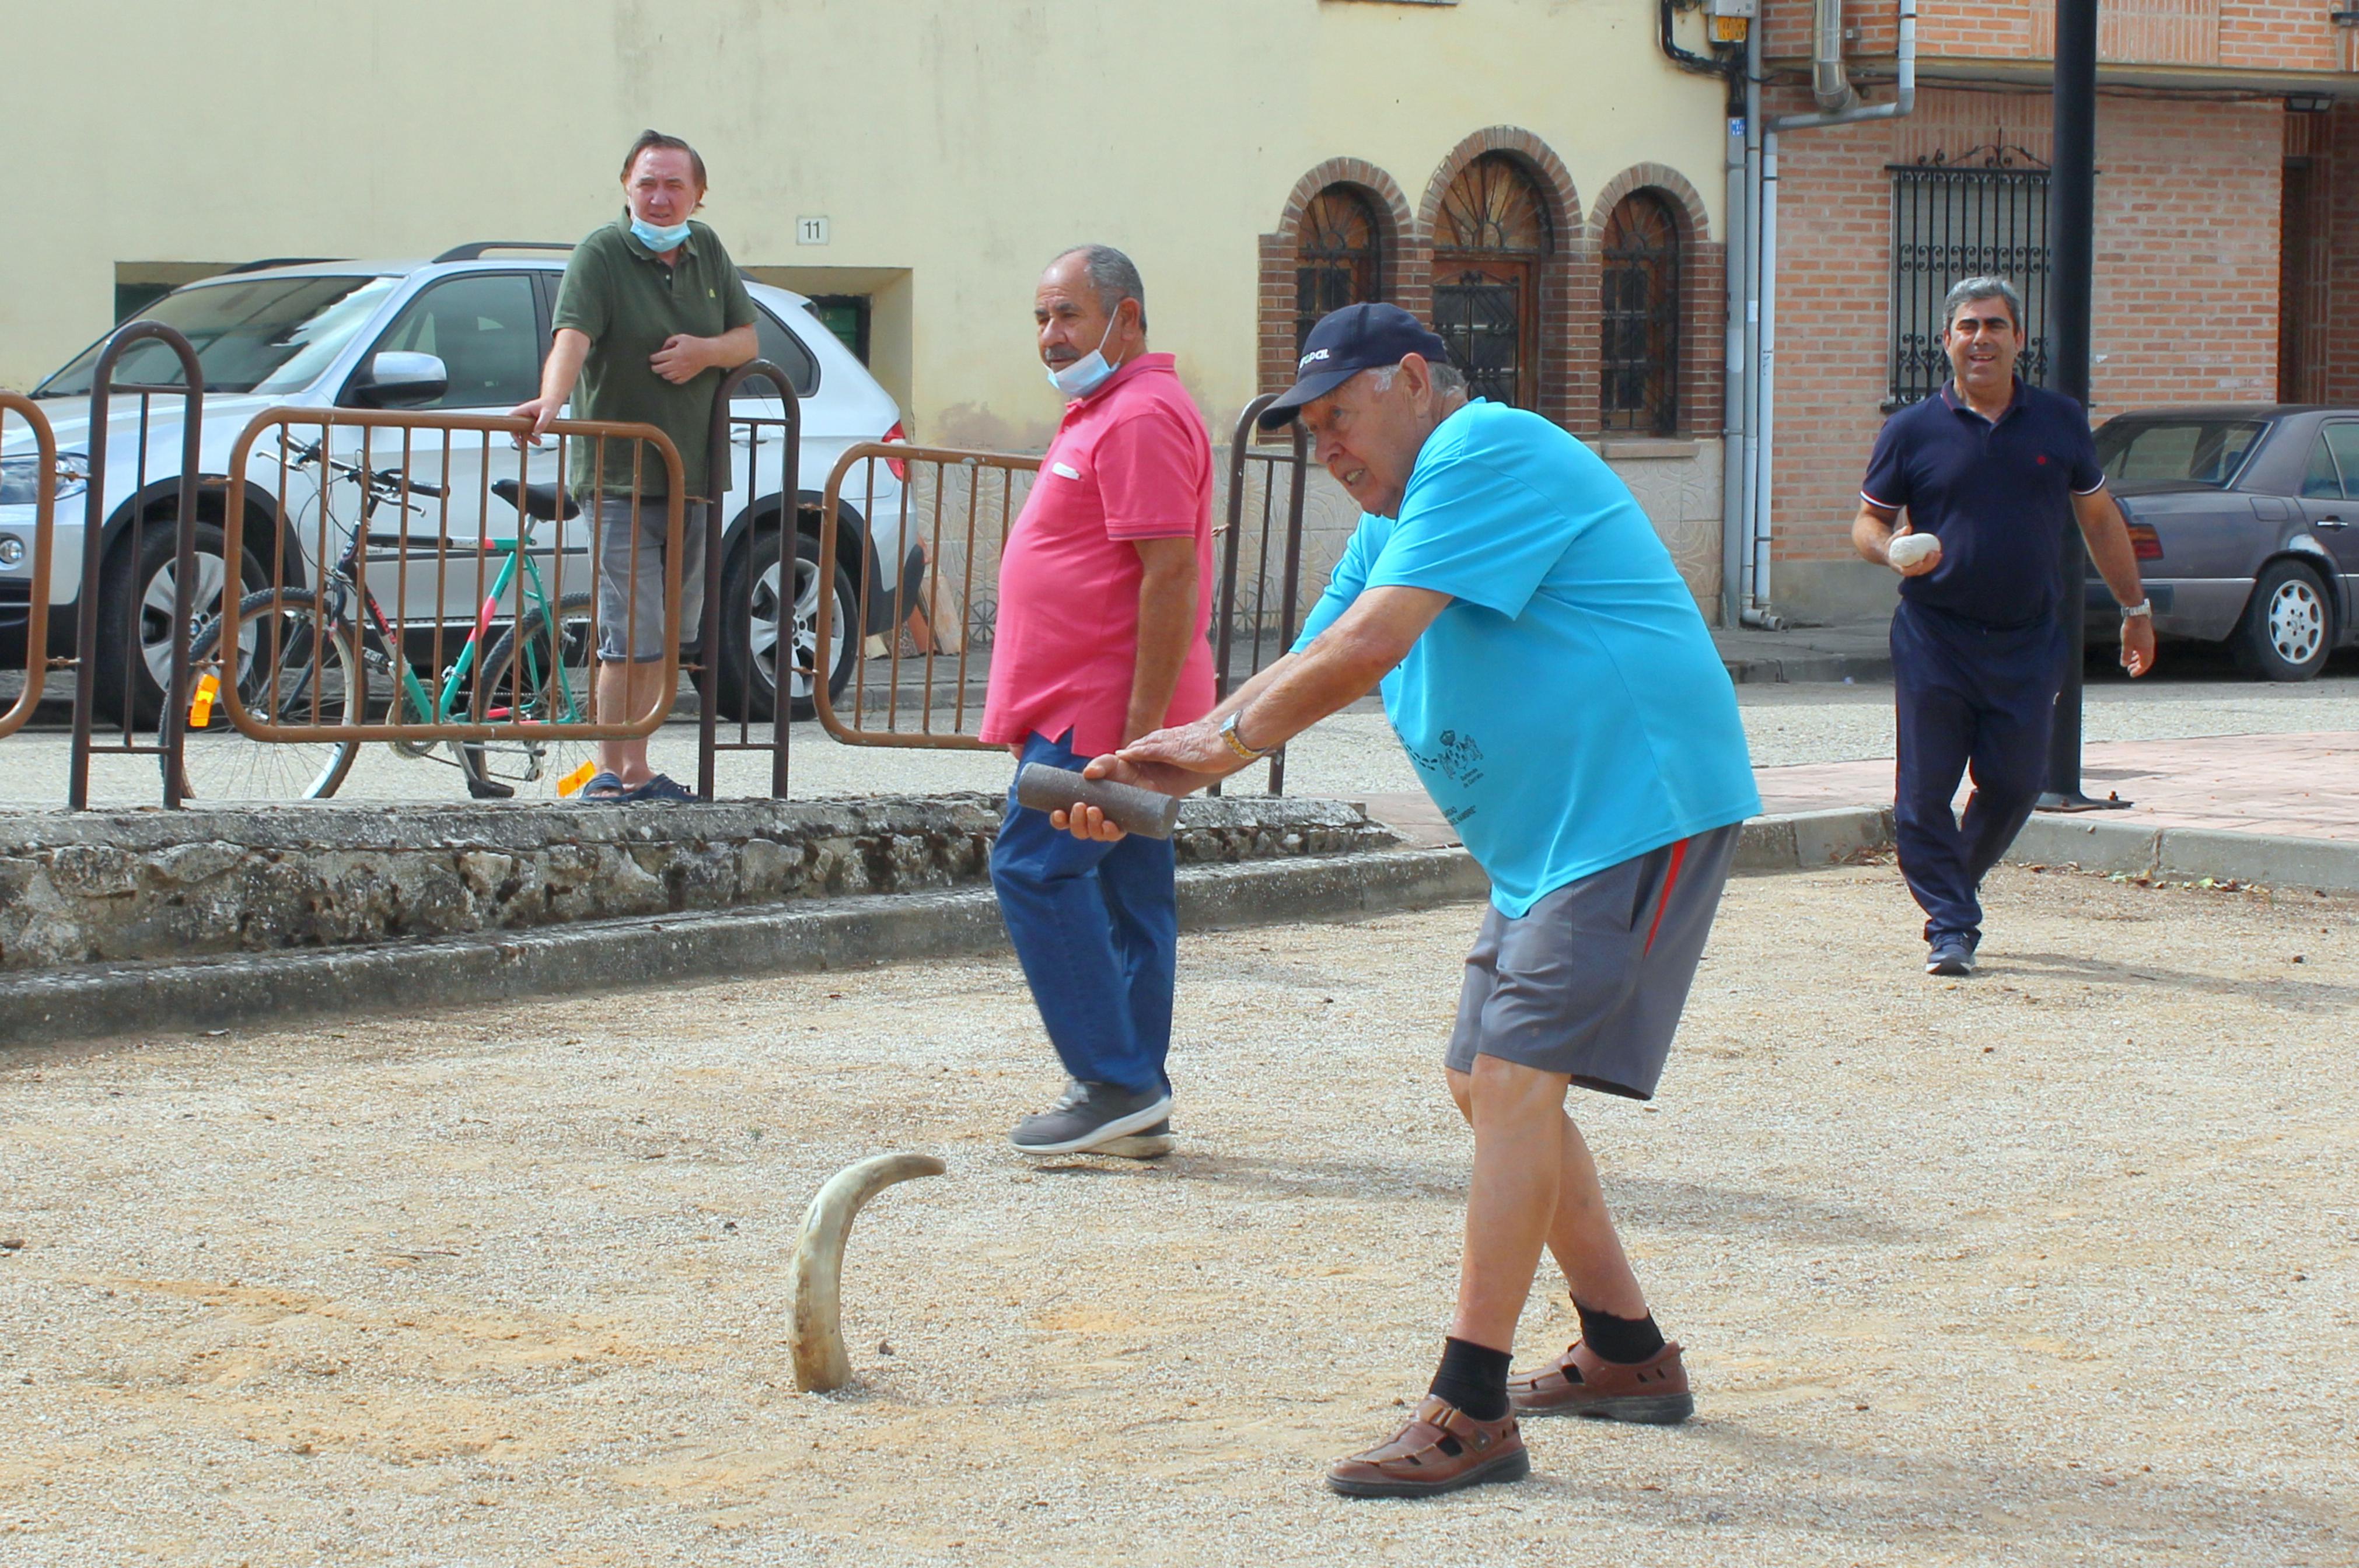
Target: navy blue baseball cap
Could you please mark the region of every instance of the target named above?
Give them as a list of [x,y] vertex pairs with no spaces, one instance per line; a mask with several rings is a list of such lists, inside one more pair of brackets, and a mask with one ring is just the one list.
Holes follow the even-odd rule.
[[1410,313],[1389,303],[1358,303],[1328,313],[1308,333],[1298,365],[1297,381],[1257,416],[1260,429],[1270,432],[1294,421],[1303,406],[1334,390],[1362,370],[1392,366],[1412,352],[1434,363],[1449,363],[1446,344]]

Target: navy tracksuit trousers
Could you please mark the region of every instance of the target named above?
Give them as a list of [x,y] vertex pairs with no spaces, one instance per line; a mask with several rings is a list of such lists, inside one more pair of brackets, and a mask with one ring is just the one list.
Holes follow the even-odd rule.
[[[1897,701],[1896,827],[1899,865],[1912,893],[1926,914],[1925,937],[1980,935],[1979,881],[2003,854],[2029,816],[2043,787],[2057,699],[2062,682],[2068,634],[2055,616],[2017,627],[1992,627],[1902,600],[1889,630]],[[1962,776],[1970,774],[1974,787],[1961,821],[1951,804]]]

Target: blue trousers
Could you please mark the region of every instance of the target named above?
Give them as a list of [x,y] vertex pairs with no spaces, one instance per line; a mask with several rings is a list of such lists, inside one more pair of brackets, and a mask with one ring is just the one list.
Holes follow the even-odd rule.
[[[1165,1070],[1171,1032],[1177,941],[1176,867],[1173,843],[1134,834],[1112,844],[1083,840],[1052,827],[1047,813],[1017,806],[1012,782],[1004,820],[992,853],[991,871],[1001,913],[1051,1042],[1071,1078],[1139,1091],[1169,1087]],[[1034,734],[1027,739],[1020,761],[1078,770],[1087,761],[1064,743]]]
[[[1903,600],[1889,630],[1897,699],[1896,827],[1898,862],[1911,892],[1927,914],[1924,936],[1980,935],[1979,881],[2004,853],[2032,812],[2043,785],[2068,637],[2052,616],[2019,628],[1993,628]],[[1973,787],[1962,820],[1951,806],[1962,776],[1971,774]]]

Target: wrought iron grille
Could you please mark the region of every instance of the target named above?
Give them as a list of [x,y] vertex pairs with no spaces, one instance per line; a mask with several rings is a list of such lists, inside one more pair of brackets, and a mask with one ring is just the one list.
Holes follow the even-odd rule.
[[1669,436],[1678,428],[1677,365],[1679,348],[1679,240],[1669,209],[1658,198],[1640,191],[1615,206],[1607,224],[1603,249],[1601,419],[1603,428]]
[[1524,406],[1523,375],[1528,316],[1518,282],[1484,269],[1468,268],[1451,277],[1435,281],[1432,288],[1434,330],[1447,346],[1451,362],[1466,374],[1473,395],[1513,406]]
[[1959,279],[1980,275],[2002,276],[2014,284],[2024,299],[2026,344],[2017,368],[2027,384],[2043,384],[2049,364],[2048,299],[2050,263],[2049,234],[2049,171],[2012,149],[1989,149],[1984,164],[1893,166],[1892,336],[1889,395],[1896,406],[1914,403],[1936,393],[1951,374],[1941,341],[1943,297]]
[[1352,304],[1380,299],[1379,253],[1376,221],[1367,202],[1347,188],[1333,185],[1320,191],[1309,205],[1302,222],[1297,276],[1297,355],[1300,353],[1310,329],[1328,313]]

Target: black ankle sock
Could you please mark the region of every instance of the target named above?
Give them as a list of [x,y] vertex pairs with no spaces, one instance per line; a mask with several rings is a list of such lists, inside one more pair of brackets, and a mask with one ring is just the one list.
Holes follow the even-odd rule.
[[1450,1336],[1430,1390],[1476,1421],[1496,1421],[1506,1416],[1510,1407],[1506,1386],[1512,1358],[1510,1354]]
[[1582,1304],[1576,1300],[1574,1303],[1581,1324],[1581,1338],[1601,1358],[1616,1364],[1632,1365],[1645,1362],[1662,1349],[1666,1342],[1650,1314],[1642,1319],[1625,1319]]

